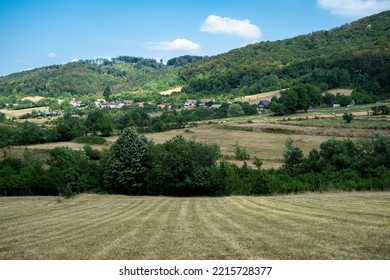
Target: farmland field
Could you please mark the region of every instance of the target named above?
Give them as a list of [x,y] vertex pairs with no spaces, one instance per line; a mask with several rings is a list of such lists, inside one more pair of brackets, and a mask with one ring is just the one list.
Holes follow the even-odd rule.
[[[189,124],[187,128],[155,133],[148,133],[144,136],[156,143],[162,143],[177,135],[181,135],[187,139],[194,139],[200,142],[215,143],[220,146],[223,158],[240,166],[243,165],[243,161],[234,160],[235,149],[237,144],[248,151],[250,158],[247,163],[250,167],[254,167],[252,163],[254,157],[260,158],[263,162],[262,169],[278,168],[283,165],[283,152],[287,138],[294,139],[294,144],[300,148],[306,156],[312,149],[319,149],[320,143],[334,137],[353,139],[360,137],[367,137],[376,132],[390,135],[390,116],[377,116],[367,115],[373,104],[350,107],[334,108],[322,108],[289,116],[274,116],[268,112],[257,115],[195,122],[196,127],[192,127],[193,123]],[[79,150],[83,148],[84,144],[72,142],[57,142],[20,146],[14,146],[0,149],[0,159],[7,157],[13,157],[22,158],[26,147],[33,157],[40,160],[46,160],[50,158],[47,150],[64,146]],[[114,135],[106,138],[108,144],[102,145],[93,145],[93,149],[106,150],[118,139],[119,130]],[[346,112],[352,112],[356,118],[348,125],[342,118],[342,114]],[[29,119],[28,121],[39,123],[48,121],[48,117],[41,119]],[[8,112],[28,112],[20,110],[7,111]],[[389,106],[389,102],[376,104]],[[270,92],[274,94],[278,92]],[[23,122],[26,120],[18,120]]]
[[[222,155],[233,157],[235,152],[235,148],[237,144],[241,147],[246,148],[252,158],[256,156],[262,159],[264,162],[263,168],[277,168],[282,165],[285,143],[288,138],[292,138],[298,146],[302,149],[305,154],[308,154],[311,149],[315,148],[319,148],[321,142],[326,141],[330,137],[315,135],[295,135],[283,134],[265,133],[261,131],[245,131],[239,130],[243,126],[238,126],[239,129],[231,129],[218,128],[210,126],[201,126],[196,128],[175,130],[159,133],[147,134],[146,137],[152,140],[156,143],[162,143],[177,135],[180,135],[187,139],[194,139],[200,142],[215,143],[220,146]],[[249,164],[252,162],[249,159]]]
[[48,107],[36,107],[34,108],[25,109],[15,110],[8,110],[4,109],[0,110],[0,112],[4,113],[5,114],[7,118],[18,118],[23,115],[28,113],[32,113],[32,111],[48,111]]
[[69,200],[61,200],[55,197],[0,197],[0,259],[390,259],[390,192],[352,192],[350,193],[329,193],[323,194],[311,193],[298,195],[265,197],[203,197],[187,198],[115,196],[85,194]]

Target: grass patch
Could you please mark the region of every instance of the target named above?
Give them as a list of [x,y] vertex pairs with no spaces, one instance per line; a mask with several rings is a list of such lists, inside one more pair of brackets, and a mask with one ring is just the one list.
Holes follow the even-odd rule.
[[263,127],[265,128],[261,128],[261,131],[268,133],[280,134],[293,135],[291,134],[301,135],[308,134],[302,131],[291,129],[276,127]]
[[186,133],[184,129],[157,133],[145,134],[147,138],[155,143],[163,143],[179,134],[188,140],[195,139],[199,142],[212,143],[218,144],[221,149],[221,153],[232,162],[242,165],[242,161],[236,162],[229,159],[234,159],[235,155],[235,148],[237,143],[242,147],[246,148],[251,157],[257,157],[263,160],[264,163],[262,167],[264,169],[280,167],[283,159],[283,151],[285,147],[285,143],[288,138],[292,138],[300,149],[301,148],[306,156],[313,148],[319,149],[320,144],[329,138],[329,136],[317,135],[313,134],[307,135],[297,134],[282,134],[268,133],[261,131],[262,126],[256,127],[256,130],[227,129],[226,126],[220,126],[226,129],[217,128],[213,125],[209,126],[204,125],[190,130],[194,133]]
[[344,128],[351,128],[372,129],[390,129],[390,123],[388,119],[382,118],[356,118],[351,121],[351,123],[346,123],[346,121],[340,118],[316,118],[292,120],[291,121],[283,122],[281,123],[288,125],[311,126],[329,127]]
[[264,197],[248,197],[186,198],[91,195],[84,194],[69,200],[58,201],[57,197],[0,197],[0,219],[1,223],[0,240],[0,259],[169,259],[361,259],[390,259],[390,242],[388,230],[390,226],[390,192],[343,192],[322,194],[312,193],[299,195]]
[[222,124],[224,125],[213,125],[214,128],[221,129],[231,130],[246,131],[254,131],[254,128],[249,126],[230,125]]
[[97,136],[80,136],[75,139],[74,142],[79,143],[87,144],[92,145],[102,145],[106,143],[107,141],[107,140],[101,137]]

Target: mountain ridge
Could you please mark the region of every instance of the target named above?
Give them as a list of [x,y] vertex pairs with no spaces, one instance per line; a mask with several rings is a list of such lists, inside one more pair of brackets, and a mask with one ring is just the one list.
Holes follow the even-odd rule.
[[[250,45],[208,58],[203,61],[185,67],[179,71],[182,79],[186,81],[188,86],[183,88],[183,92],[200,94],[211,93],[218,95],[245,95],[285,88],[296,82],[313,83],[325,90],[329,88],[344,86],[362,87],[358,80],[365,78],[378,83],[382,93],[390,93],[389,82],[385,77],[389,73],[390,51],[390,10],[372,16],[366,17],[351,23],[325,31],[318,31],[283,40],[262,42]],[[330,76],[334,75],[339,81],[332,82],[319,75]],[[370,86],[365,84],[365,90]]]
[[37,95],[56,97],[65,93],[80,95],[101,93],[108,85],[113,93],[118,93],[140,89],[152,93],[183,85],[182,91],[191,97],[218,96],[229,98],[290,87],[293,83],[307,83],[316,85],[323,90],[346,86],[355,88],[381,98],[390,98],[390,35],[390,10],[328,30],[318,31],[282,40],[261,42],[232,50],[225,53],[209,57],[184,56],[169,60],[166,65],[153,59],[120,56],[111,60],[105,59],[85,60],[59,65],[48,66],[0,77],[0,96],[19,96]]

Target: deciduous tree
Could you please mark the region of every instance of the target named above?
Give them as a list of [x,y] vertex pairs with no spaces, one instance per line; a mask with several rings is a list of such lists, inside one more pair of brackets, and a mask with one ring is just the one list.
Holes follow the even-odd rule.
[[138,195],[145,194],[145,188],[144,181],[148,166],[147,150],[148,142],[144,136],[138,133],[134,127],[130,127],[124,129],[117,141],[112,147],[103,161],[103,167],[104,173],[103,177],[105,189],[111,193],[117,193]]

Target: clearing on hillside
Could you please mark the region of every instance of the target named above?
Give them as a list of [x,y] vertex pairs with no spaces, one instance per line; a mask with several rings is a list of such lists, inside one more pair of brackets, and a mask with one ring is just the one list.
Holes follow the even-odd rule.
[[28,96],[21,99],[22,100],[28,100],[33,102],[37,102],[45,98],[41,96]]
[[178,87],[176,87],[171,89],[160,92],[160,95],[170,95],[174,92],[180,92],[182,88],[182,86]]
[[350,96],[352,94],[353,90],[354,89],[347,89],[338,88],[334,89],[328,90],[323,93],[324,95],[327,92],[333,94],[333,95],[337,95],[337,93],[340,93],[341,95]]
[[273,96],[280,97],[282,91],[287,89],[282,89],[280,90],[274,91],[261,93],[237,98],[236,97],[235,101],[247,102],[250,104],[257,104],[261,101],[259,100],[271,100]]
[[353,192],[349,193],[328,193],[324,194],[312,193],[297,195],[266,197],[194,197],[190,198],[121,196],[113,195],[81,195],[73,199],[64,200],[54,197],[0,197],[0,259],[182,259],[357,259],[390,259],[390,192]]
[[5,114],[7,118],[19,118],[19,117],[28,113],[32,113],[32,111],[48,111],[49,109],[49,107],[36,107],[34,108],[23,109],[17,110],[13,110],[1,109],[0,112],[4,113]]

